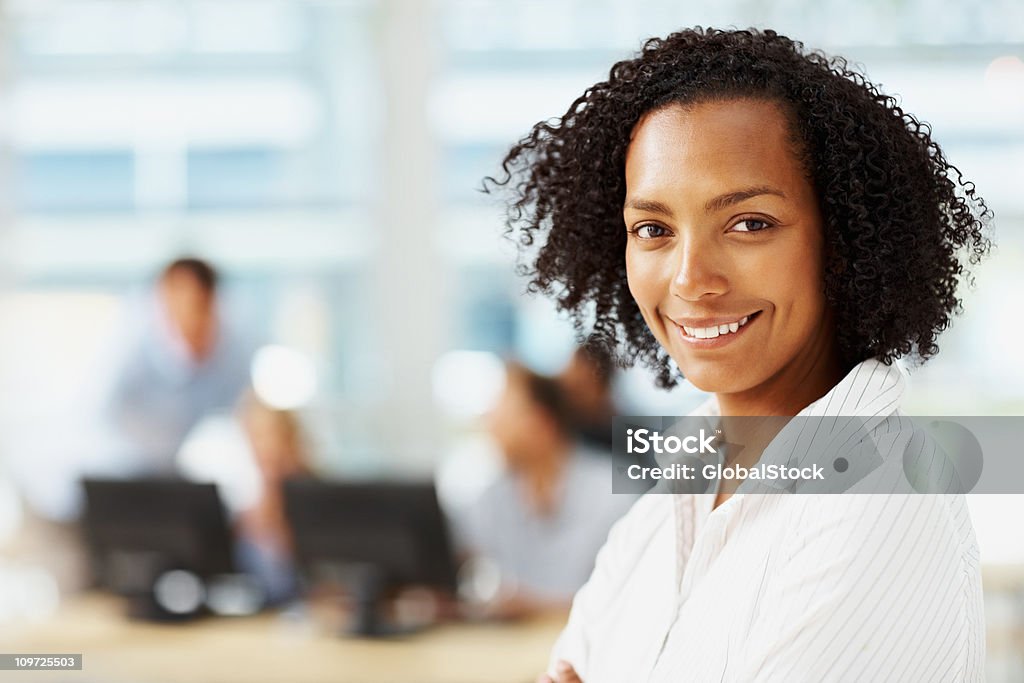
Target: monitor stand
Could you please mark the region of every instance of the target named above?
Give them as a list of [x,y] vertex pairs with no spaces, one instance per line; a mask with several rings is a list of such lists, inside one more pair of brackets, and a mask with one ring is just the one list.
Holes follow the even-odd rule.
[[352,608],[351,617],[346,635],[367,638],[389,638],[405,636],[421,631],[423,626],[406,626],[395,624],[385,616],[384,611],[386,595],[389,583],[385,574],[378,566],[369,563],[349,566],[347,583],[351,592]]

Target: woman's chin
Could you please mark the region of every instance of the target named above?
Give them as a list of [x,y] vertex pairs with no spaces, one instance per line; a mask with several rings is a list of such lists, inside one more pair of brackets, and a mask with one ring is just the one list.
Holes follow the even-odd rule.
[[739,369],[732,367],[728,367],[721,363],[688,363],[680,365],[684,378],[696,388],[706,393],[723,394],[739,393],[755,386],[756,382],[751,379],[749,372],[749,367]]

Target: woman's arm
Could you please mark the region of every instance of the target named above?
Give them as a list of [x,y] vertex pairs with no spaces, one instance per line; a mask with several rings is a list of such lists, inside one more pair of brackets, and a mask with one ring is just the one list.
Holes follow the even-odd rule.
[[672,523],[671,495],[644,495],[631,508],[611,529],[607,540],[598,553],[593,571],[587,582],[575,595],[567,624],[553,648],[548,669],[548,676],[560,683],[559,662],[567,662],[581,680],[587,680],[587,667],[595,635],[595,627],[606,613],[609,602],[615,598],[632,573],[632,569],[652,535],[662,525]]

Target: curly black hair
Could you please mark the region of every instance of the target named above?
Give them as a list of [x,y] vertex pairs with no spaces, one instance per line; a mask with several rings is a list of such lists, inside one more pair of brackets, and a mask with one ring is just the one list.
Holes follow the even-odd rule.
[[626,192],[624,167],[632,130],[644,114],[673,103],[690,104],[746,97],[780,102],[791,118],[794,147],[818,196],[828,250],[824,289],[835,316],[840,353],[846,367],[874,356],[887,364],[909,353],[923,361],[938,352],[937,337],[962,306],[956,292],[961,280],[971,281],[966,264],[975,264],[991,249],[986,227],[993,215],[975,189],[944,156],[927,125],[901,109],[895,98],[884,94],[842,57],[830,57],[772,31],[703,29],[699,27],[648,40],[635,58],[617,62],[606,80],[587,89],[561,118],[538,123],[505,155],[500,176],[484,178],[485,192],[510,191],[506,235],[517,238],[521,248],[520,272],[530,277],[528,290],[553,295],[560,309],[570,312],[582,337],[624,366],[638,359],[657,371],[659,385],[671,388],[678,377],[667,355],[650,332],[628,290],[625,261],[627,234],[621,214]]

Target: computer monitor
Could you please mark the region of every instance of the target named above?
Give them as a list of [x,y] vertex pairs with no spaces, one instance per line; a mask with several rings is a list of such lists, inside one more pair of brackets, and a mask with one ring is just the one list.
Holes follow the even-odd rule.
[[99,585],[121,594],[140,599],[135,606],[139,616],[158,617],[156,613],[146,613],[145,601],[152,596],[154,584],[162,574],[175,570],[183,570],[203,579],[233,572],[232,541],[226,513],[214,484],[192,482],[175,479],[89,479],[83,481],[86,505],[82,521],[85,538],[90,550],[95,575]]
[[407,585],[430,586],[453,592],[456,586],[456,568],[447,526],[432,483],[394,482],[346,483],[311,480],[291,480],[284,487],[286,510],[293,532],[297,560],[305,575],[313,580],[325,576],[340,577],[352,592],[356,609],[351,630],[358,635],[392,635],[400,630],[383,622],[380,616],[380,601],[389,588]]

